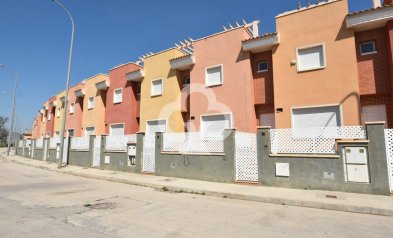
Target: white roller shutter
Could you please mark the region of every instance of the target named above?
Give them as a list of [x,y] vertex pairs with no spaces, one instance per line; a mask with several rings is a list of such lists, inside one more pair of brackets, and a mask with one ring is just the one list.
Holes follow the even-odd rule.
[[114,124],[116,125],[111,125],[110,128],[110,135],[113,136],[119,136],[124,135],[124,125],[122,124]]
[[161,95],[163,92],[163,84],[162,86],[163,82],[161,78],[160,80],[158,80],[152,81],[152,85],[151,94],[153,96],[157,95]]
[[222,82],[222,67],[220,66],[212,68],[210,68],[206,69],[206,77],[207,77],[206,81],[206,85],[214,85],[221,84]]
[[201,119],[201,132],[208,134],[214,134],[222,132],[227,128],[231,128],[231,118],[230,114],[219,114],[221,115],[202,116]]
[[299,70],[305,70],[319,68],[324,66],[325,65],[324,58],[324,52],[322,44],[321,46],[312,47],[312,48],[303,49],[299,49],[298,52],[298,60]]
[[334,127],[341,126],[341,119],[340,110],[339,106],[331,106],[327,107],[306,108],[298,109],[292,109],[292,116],[293,128],[301,128],[324,127]]
[[158,120],[154,121],[148,121],[147,124],[147,134],[155,134],[157,132],[166,132],[166,120]]

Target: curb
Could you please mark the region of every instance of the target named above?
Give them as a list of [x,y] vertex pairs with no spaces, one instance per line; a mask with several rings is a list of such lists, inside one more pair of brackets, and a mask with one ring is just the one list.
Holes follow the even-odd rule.
[[[393,216],[393,209],[378,208],[367,206],[358,206],[354,205],[336,204],[312,201],[306,201],[293,199],[279,198],[263,196],[257,196],[234,193],[229,193],[205,190],[201,190],[191,189],[187,187],[176,186],[170,186],[165,186],[167,191],[176,192],[181,191],[187,193],[191,193],[216,197],[257,202],[293,206],[309,208],[329,210],[354,213],[387,216]],[[86,174],[81,172],[67,171],[59,169],[53,169],[43,166],[26,163],[12,159],[8,159],[0,155],[2,159],[10,161],[14,163],[45,170],[64,174],[93,179],[97,179],[106,181],[151,188],[161,190],[163,185],[152,183],[135,181],[131,180],[112,177]]]

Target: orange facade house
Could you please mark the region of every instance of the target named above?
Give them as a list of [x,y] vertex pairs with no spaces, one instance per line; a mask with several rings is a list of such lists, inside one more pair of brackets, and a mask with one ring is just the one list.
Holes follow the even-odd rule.
[[84,97],[85,85],[84,81],[72,86],[69,90],[68,102],[66,120],[66,125],[65,130],[68,136],[73,137],[73,136],[77,137],[81,137],[83,135],[82,120],[85,107],[84,106]]
[[126,78],[126,74],[143,68],[135,63],[128,63],[120,65],[109,70],[110,87],[108,89],[106,98],[105,121],[105,133],[109,135],[115,134],[120,135],[134,134],[139,131],[139,117],[140,95],[140,82],[136,81],[130,81]]

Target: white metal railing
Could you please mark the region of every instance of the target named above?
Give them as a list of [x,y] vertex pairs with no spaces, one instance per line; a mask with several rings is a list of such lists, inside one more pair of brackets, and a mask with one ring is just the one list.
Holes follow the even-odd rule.
[[276,154],[294,154],[292,153],[301,154],[335,154],[336,152],[335,143],[336,145],[336,139],[366,139],[366,131],[364,126],[349,126],[347,127],[329,127],[307,128],[276,129],[270,130],[271,146],[271,153]]
[[390,188],[390,191],[393,192],[393,129],[385,129],[385,143],[386,151],[387,163]]
[[198,132],[191,132],[189,133],[163,133],[163,152],[169,152],[192,153],[224,153],[224,133],[214,134],[205,134]]
[[126,151],[127,149],[127,143],[136,143],[136,134],[131,134],[133,135],[128,135],[112,136],[108,136],[106,137],[105,150],[110,151]]
[[87,137],[72,137],[71,140],[71,150],[89,150],[89,147],[90,137],[86,136]]
[[35,143],[35,147],[38,148],[42,148],[43,146],[43,138],[38,138],[40,139],[36,139]]
[[61,143],[60,142],[60,137],[52,137],[54,138],[50,138],[49,147],[50,148],[57,148],[57,144]]
[[18,148],[23,148],[23,142],[24,141],[20,140],[18,142]]

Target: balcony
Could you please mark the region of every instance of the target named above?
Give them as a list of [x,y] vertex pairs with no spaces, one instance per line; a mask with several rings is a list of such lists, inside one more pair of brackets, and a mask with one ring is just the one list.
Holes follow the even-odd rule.
[[110,81],[108,80],[103,80],[103,81],[96,83],[96,88],[99,92],[100,90],[103,91],[107,91],[107,90],[110,85]]
[[75,96],[76,98],[80,98],[85,96],[85,90],[81,89],[74,91]]
[[242,46],[243,44],[243,51],[248,51],[252,53],[259,53],[271,50],[274,46],[279,45],[280,41],[279,33],[270,33],[264,35],[247,40],[243,41]]
[[139,69],[139,70],[134,71],[127,73],[126,72],[126,77],[128,81],[132,81],[139,82],[144,78],[145,74],[144,70],[143,69]]
[[183,56],[176,58],[170,60],[171,69],[180,70],[186,70],[191,68],[191,66],[195,64],[195,59],[194,55],[187,55]]

